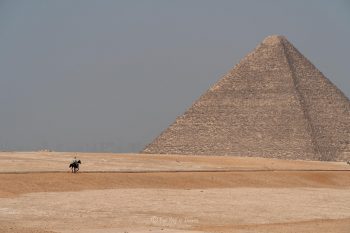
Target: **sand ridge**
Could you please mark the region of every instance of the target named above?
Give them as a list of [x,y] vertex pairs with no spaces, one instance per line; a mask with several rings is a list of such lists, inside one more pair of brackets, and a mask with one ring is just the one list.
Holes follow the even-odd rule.
[[182,172],[171,173],[167,172],[147,173],[82,173],[78,174],[64,173],[4,174],[0,174],[0,197],[10,197],[35,192],[54,192],[73,191],[124,188],[144,188],[155,189],[159,188],[180,189],[191,189],[200,188],[204,189],[215,188],[229,188],[246,187],[291,188],[302,187],[325,188],[345,189],[350,187],[350,172],[322,171],[309,172],[281,171],[276,172],[272,171],[259,171],[257,172]]

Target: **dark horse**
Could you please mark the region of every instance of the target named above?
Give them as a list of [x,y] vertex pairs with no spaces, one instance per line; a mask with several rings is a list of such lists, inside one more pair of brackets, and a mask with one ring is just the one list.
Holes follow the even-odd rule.
[[81,161],[79,160],[74,162],[73,162],[69,165],[70,169],[71,167],[72,173],[75,173],[79,171],[79,164],[81,164]]

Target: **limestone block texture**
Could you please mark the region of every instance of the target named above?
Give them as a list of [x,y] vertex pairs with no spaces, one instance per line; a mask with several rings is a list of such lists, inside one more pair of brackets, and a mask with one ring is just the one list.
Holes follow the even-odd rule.
[[141,152],[144,153],[171,154],[248,156],[275,158],[330,161],[341,161],[350,160],[350,100],[333,84],[283,36],[272,35],[268,37],[205,93],[182,115]]

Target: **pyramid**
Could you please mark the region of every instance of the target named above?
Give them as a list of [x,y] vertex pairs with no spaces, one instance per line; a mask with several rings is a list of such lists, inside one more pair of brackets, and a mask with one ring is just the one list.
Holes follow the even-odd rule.
[[270,158],[334,161],[341,161],[350,160],[350,100],[333,84],[284,37],[274,35],[268,37],[206,92],[182,115],[150,144],[146,146],[142,153],[199,155],[223,155],[265,157]]

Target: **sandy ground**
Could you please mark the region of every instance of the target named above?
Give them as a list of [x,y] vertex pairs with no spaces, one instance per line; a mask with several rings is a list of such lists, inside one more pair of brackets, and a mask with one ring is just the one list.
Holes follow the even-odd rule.
[[70,161],[76,156],[82,161],[82,168],[84,172],[107,171],[164,171],[213,170],[249,170],[253,169],[264,170],[292,170],[311,169],[316,170],[320,169],[325,170],[336,170],[347,169],[350,167],[345,163],[335,162],[299,161],[244,157],[222,156],[189,156],[132,154],[87,153],[65,152],[0,152],[0,173],[7,172],[20,172],[57,171],[66,172]]
[[268,159],[233,157],[171,156],[127,154],[77,154],[83,162],[80,174],[70,174],[67,165],[75,153],[37,152],[8,153],[2,152],[0,156],[0,233],[13,233],[68,233],[165,232],[169,233],[192,232],[217,232],[262,233],[329,232],[350,233],[350,167],[344,163],[334,163],[302,161],[287,161]]

